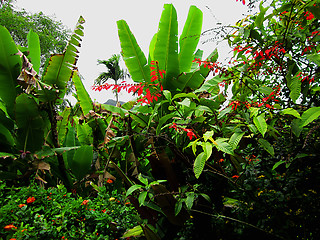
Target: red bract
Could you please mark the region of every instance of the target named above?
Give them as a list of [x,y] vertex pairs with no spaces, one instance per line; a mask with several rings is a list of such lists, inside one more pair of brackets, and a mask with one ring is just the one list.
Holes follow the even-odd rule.
[[191,141],[193,137],[197,138],[197,137],[193,131],[192,129],[182,128],[183,127],[178,127],[176,123],[172,123],[172,125],[168,127],[171,128],[175,129],[175,131],[183,130],[183,131],[187,132],[187,135]]

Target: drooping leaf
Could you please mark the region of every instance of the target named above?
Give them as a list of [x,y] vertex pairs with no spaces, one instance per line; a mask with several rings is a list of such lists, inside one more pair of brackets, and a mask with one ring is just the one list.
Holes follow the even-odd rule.
[[[290,85],[288,86],[290,90],[290,97],[294,103],[295,102],[296,102],[300,95],[301,91],[301,81],[297,75],[296,76],[290,77]],[[288,81],[288,76],[287,79]]]
[[93,109],[93,104],[91,99],[82,82],[79,76],[77,70],[73,75],[72,80],[75,86],[77,95],[78,97],[83,114],[85,115],[89,113],[89,111]]
[[309,109],[304,112],[301,117],[300,127],[303,127],[307,125],[316,119],[320,116],[320,107],[313,107]]
[[253,122],[258,130],[262,135],[263,136],[264,136],[267,130],[267,125],[266,121],[262,115],[260,115],[256,117],[253,117]]
[[179,41],[180,50],[179,55],[179,61],[180,71],[183,72],[189,72],[191,68],[192,64],[192,62],[194,59],[194,53],[198,44],[200,37],[202,27],[203,15],[202,11],[196,7],[194,6],[190,6],[188,16],[181,35]]
[[27,37],[28,45],[28,49],[29,53],[28,57],[30,60],[33,66],[33,69],[38,73],[39,73],[41,58],[41,53],[39,36],[31,29],[28,34]]
[[22,62],[20,57],[17,54],[18,50],[15,44],[8,31],[4,26],[0,26],[0,86],[1,84],[0,91],[0,97],[5,103],[7,107],[8,114],[13,117],[14,104],[16,96],[16,80],[19,75],[21,70],[21,66]]
[[235,131],[231,137],[230,136],[229,143],[233,150],[234,148],[234,151],[237,147],[239,143],[243,136],[244,136],[245,132],[241,132],[240,130],[240,132],[236,131],[236,133]]
[[93,158],[93,146],[85,145],[77,149],[72,160],[68,162],[68,164],[72,172],[78,180],[80,180],[89,172],[90,168]]
[[274,156],[274,150],[273,146],[266,140],[264,139],[259,139],[258,141],[263,148],[271,155]]
[[175,9],[172,4],[164,4],[164,9],[161,15],[155,46],[154,55],[154,60],[159,61],[159,68],[166,71],[166,75],[162,82],[164,89],[171,90],[176,90],[172,88],[172,83],[173,79],[177,77],[180,72],[179,68],[178,53],[178,29],[177,14]]
[[127,189],[126,196],[132,195],[131,194],[138,189],[142,188],[144,186],[140,185],[135,185],[131,186],[128,190]]
[[285,114],[291,115],[295,117],[300,119],[301,117],[299,113],[297,112],[298,111],[292,108],[287,108],[283,110],[282,113]]
[[133,81],[138,82],[150,82],[150,70],[145,56],[138,44],[134,36],[131,32],[127,23],[123,20],[118,20],[117,23],[118,29],[118,33],[121,44],[122,55]]

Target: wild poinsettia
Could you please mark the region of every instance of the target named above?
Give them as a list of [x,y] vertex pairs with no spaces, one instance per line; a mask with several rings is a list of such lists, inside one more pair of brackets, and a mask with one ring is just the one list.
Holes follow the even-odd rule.
[[191,141],[193,137],[197,138],[197,137],[193,131],[194,130],[186,128],[178,127],[176,123],[172,123],[171,127],[170,125],[169,128],[173,128],[174,130],[178,132],[180,130],[187,132],[187,135]]

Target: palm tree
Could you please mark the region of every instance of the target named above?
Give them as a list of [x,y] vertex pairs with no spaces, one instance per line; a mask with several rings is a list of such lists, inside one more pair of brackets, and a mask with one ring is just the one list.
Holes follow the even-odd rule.
[[[107,82],[109,79],[114,80],[116,86],[118,84],[118,80],[123,80],[127,77],[129,76],[129,75],[126,70],[121,69],[119,64],[120,58],[120,54],[113,54],[112,57],[107,60],[98,60],[98,64],[102,64],[106,66],[107,70],[106,72],[102,72],[95,81],[96,86],[97,85],[101,85]],[[117,90],[115,90],[116,100],[118,103],[118,94]]]

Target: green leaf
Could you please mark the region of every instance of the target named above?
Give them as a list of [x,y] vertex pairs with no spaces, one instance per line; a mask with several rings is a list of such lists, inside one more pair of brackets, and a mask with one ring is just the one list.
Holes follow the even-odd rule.
[[127,189],[126,196],[132,195],[131,194],[138,189],[142,188],[144,186],[140,185],[135,185],[131,186],[128,190]]
[[[43,82],[53,87],[56,93],[56,98],[63,98],[66,90],[67,83],[71,78],[77,62],[78,58],[78,52],[77,47],[79,47],[81,39],[83,35],[83,26],[84,20],[82,16],[78,20],[76,27],[73,34],[70,39],[66,48],[63,54],[59,54],[53,55],[50,59],[47,67],[42,78]],[[42,90],[44,91],[43,96],[45,100],[47,95],[51,95],[46,90]],[[51,97],[47,97],[47,101],[52,101],[52,95]]]
[[301,81],[297,75],[293,77],[287,76],[287,80],[290,79],[290,81],[288,81],[289,85],[290,93],[290,97],[294,103],[295,102],[296,102],[300,95],[301,91]]
[[16,97],[16,106],[15,110],[16,122],[18,129],[18,134],[17,132],[19,145],[18,147],[20,150],[31,151],[39,150],[43,144],[44,140],[44,122],[42,117],[40,114],[37,104],[33,98],[24,93]]
[[93,103],[81,80],[77,71],[73,74],[72,80],[76,89],[76,91],[80,105],[82,109],[83,114],[86,115],[90,112],[89,111],[93,109]]
[[28,49],[29,53],[28,57],[30,60],[33,66],[33,68],[39,75],[40,64],[41,60],[41,56],[40,43],[39,36],[31,29],[28,34],[27,37],[28,45]]
[[280,165],[286,162],[287,161],[284,161],[282,160],[274,164],[274,166],[273,166],[272,170],[274,170]]
[[236,149],[240,141],[244,135],[246,133],[242,132],[234,132],[230,139],[229,140],[229,144],[232,148],[234,150]]
[[207,161],[210,157],[212,153],[212,149],[213,147],[211,143],[209,142],[206,142],[202,143],[202,146],[203,150],[206,154],[207,159],[206,159]]
[[171,92],[167,90],[166,90],[165,91],[164,89],[163,94],[168,101],[169,99],[170,104],[172,99]]
[[58,121],[57,124],[57,128],[58,138],[60,145],[62,145],[66,136],[67,130],[67,125],[69,121],[69,117],[71,112],[71,108],[65,108],[61,115],[60,115],[62,118],[62,120]]
[[173,98],[171,99],[174,100],[180,98],[188,98],[186,97],[190,98],[194,98],[199,101],[199,100],[198,96],[194,93],[190,92],[192,93],[181,93],[175,94]]
[[15,142],[15,140],[12,135],[11,131],[9,131],[9,129],[5,127],[1,122],[0,125],[0,143],[6,143],[12,146],[14,146]]
[[143,230],[141,226],[139,225],[137,226],[136,226],[133,228],[128,230],[123,234],[122,238],[128,238],[135,237],[139,237],[143,235]]
[[307,59],[313,62],[317,65],[320,66],[320,54],[316,53],[312,54],[308,54],[307,56]]
[[264,139],[259,139],[258,141],[263,148],[271,155],[274,156],[274,150],[273,146],[266,140]]
[[121,45],[122,54],[123,58],[131,76],[132,80],[136,82],[146,82],[146,83],[150,82],[150,70],[145,56],[138,44],[134,36],[131,32],[127,23],[123,20],[117,21],[118,33]]
[[180,72],[179,68],[178,53],[178,29],[177,14],[175,9],[172,4],[164,4],[164,9],[161,15],[157,36],[157,40],[155,44],[154,56],[154,60],[159,61],[159,68],[166,71],[166,75],[162,82],[164,89],[171,90],[176,90],[172,88],[172,81],[178,76]]
[[191,210],[192,207],[195,199],[195,193],[193,192],[189,192],[185,195],[187,195],[187,197],[185,201],[186,206],[188,210]]
[[177,115],[174,111],[173,113],[168,114],[163,116],[163,117],[160,118],[156,131],[156,135],[159,135],[161,133],[162,127],[168,120],[173,118],[173,117]]
[[124,117],[126,113],[127,115],[128,111],[122,108],[111,105],[105,104],[101,104],[101,107],[106,110],[112,112],[110,113],[114,113],[118,114],[122,117]]
[[175,216],[177,216],[180,212],[182,208],[182,201],[180,200],[176,202],[175,207]]
[[144,205],[145,200],[148,192],[146,191],[140,193],[138,198],[139,204],[140,206]]
[[190,6],[188,16],[181,35],[179,41],[180,50],[179,55],[179,61],[180,71],[183,72],[189,72],[191,68],[192,64],[192,62],[194,59],[194,53],[198,44],[200,37],[202,26],[203,18],[203,14],[201,10],[194,6]]
[[259,8],[260,6],[260,13],[259,13],[257,17],[256,15],[255,23],[258,28],[263,28],[263,23],[265,19],[264,16],[266,12],[269,9],[267,8],[263,8],[262,3],[264,2],[261,2]]
[[142,178],[141,172],[138,176],[138,180],[143,183],[143,184],[147,186],[148,184],[148,179],[143,177]]
[[0,87],[0,97],[6,105],[8,113],[13,118],[14,105],[16,96],[16,80],[20,73],[22,64],[21,59],[17,54],[18,50],[15,44],[8,31],[4,26],[0,26]]
[[93,131],[91,127],[87,124],[81,124],[83,125],[77,124],[77,136],[81,145],[89,145],[93,144]]
[[301,121],[300,126],[301,128],[307,125],[316,119],[320,116],[320,107],[313,107],[309,109],[304,112],[301,117]]
[[77,149],[72,160],[68,162],[68,164],[72,172],[78,180],[81,180],[89,172],[91,168],[91,164],[93,160],[93,146],[85,145]]
[[207,160],[207,157],[205,152],[201,152],[197,157],[194,162],[194,166],[193,168],[195,175],[196,178],[198,179],[202,172],[204,168],[206,160]]
[[215,141],[216,145],[215,145],[217,149],[231,155],[234,155],[233,149],[229,143],[226,142],[225,143],[226,139],[216,139]]
[[258,131],[262,134],[263,138],[267,130],[267,124],[263,116],[261,115],[258,116],[253,118],[253,122],[258,130]]
[[285,109],[281,112],[284,114],[291,115],[295,117],[300,119],[301,117],[299,113],[297,112],[298,111],[292,108],[288,108],[286,109]]

